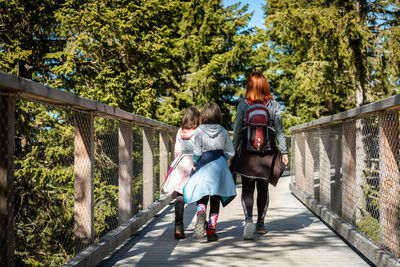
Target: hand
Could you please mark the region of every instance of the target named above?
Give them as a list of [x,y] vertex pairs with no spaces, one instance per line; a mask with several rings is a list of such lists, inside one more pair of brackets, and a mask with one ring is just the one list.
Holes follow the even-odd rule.
[[288,158],[288,154],[283,154],[282,157],[282,162],[284,163],[285,167],[285,169],[287,169],[289,162]]

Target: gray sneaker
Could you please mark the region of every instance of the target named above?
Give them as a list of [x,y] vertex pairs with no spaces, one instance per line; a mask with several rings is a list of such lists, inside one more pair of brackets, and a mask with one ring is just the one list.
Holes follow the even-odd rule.
[[197,216],[196,222],[194,230],[194,234],[196,238],[200,238],[199,239],[203,237],[205,233],[206,221],[206,213],[204,212],[200,212]]
[[267,231],[265,226],[263,222],[258,222],[256,226],[256,230],[257,234],[265,234]]
[[255,231],[255,227],[254,223],[250,222],[246,222],[245,226],[244,227],[243,240],[254,240]]

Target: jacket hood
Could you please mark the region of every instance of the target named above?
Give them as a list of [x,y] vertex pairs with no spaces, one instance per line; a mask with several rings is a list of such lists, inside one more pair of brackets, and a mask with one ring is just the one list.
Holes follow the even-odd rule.
[[181,133],[180,134],[182,139],[187,140],[191,138],[191,137],[195,135],[195,130],[197,129],[193,128],[191,129],[181,129]]
[[203,124],[199,126],[199,129],[206,133],[210,138],[214,138],[218,136],[223,130],[224,129],[221,125],[217,124]]

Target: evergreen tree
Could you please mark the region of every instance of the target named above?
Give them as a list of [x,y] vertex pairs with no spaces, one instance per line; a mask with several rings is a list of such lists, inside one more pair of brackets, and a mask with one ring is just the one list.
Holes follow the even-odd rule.
[[164,89],[159,83],[160,75],[171,59],[170,51],[172,35],[177,27],[176,21],[179,17],[179,1],[155,0],[116,1],[112,0],[90,0],[83,3],[81,1],[69,0],[56,16],[60,25],[57,32],[62,36],[68,36],[68,42],[63,52],[58,55],[63,65],[53,69],[56,74],[61,77],[60,82],[67,85],[76,94],[114,106],[150,117],[154,114],[158,98]]
[[179,125],[181,119],[186,107],[193,105],[201,106],[210,101],[216,102],[221,108],[223,115],[223,124],[231,128],[235,107],[238,101],[236,96],[244,84],[240,81],[251,71],[247,68],[254,55],[253,47],[256,42],[256,37],[252,30],[246,28],[251,14],[246,13],[247,6],[239,8],[239,4],[223,7],[221,0],[201,1],[192,1],[182,2],[182,17],[178,26],[178,35],[175,40],[173,54],[177,60],[173,68],[166,69],[171,72],[164,74],[170,85],[161,105],[158,111],[158,118],[172,124]]
[[[387,51],[383,47],[395,42],[387,40],[387,31],[381,22],[384,17],[393,24],[393,18],[395,13],[390,16],[386,13],[391,9],[395,9],[394,5],[382,4],[378,1],[310,1],[277,0],[269,2],[265,5],[266,23],[267,28],[265,41],[263,48],[276,64],[270,69],[273,88],[285,104],[291,116],[292,125],[342,111],[395,94],[399,90],[396,81],[398,74],[398,69],[385,65],[387,60]],[[266,62],[266,66],[272,63]]]
[[54,58],[53,59],[52,54],[62,50],[65,45],[65,38],[58,38],[55,34],[55,29],[57,22],[54,14],[61,8],[65,1],[63,0],[34,0],[30,1],[18,0],[1,0],[0,5],[0,70],[11,73],[15,75],[42,82],[46,82],[52,75],[51,68],[61,63]]

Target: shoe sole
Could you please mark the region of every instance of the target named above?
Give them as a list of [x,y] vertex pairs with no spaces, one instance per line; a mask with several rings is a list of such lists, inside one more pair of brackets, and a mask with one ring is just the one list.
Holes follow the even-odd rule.
[[174,238],[177,239],[184,239],[185,237],[186,236],[182,233],[175,232],[174,234]]
[[265,230],[256,230],[256,233],[259,234],[264,234],[268,232]]
[[218,236],[213,237],[215,236],[211,237],[207,237],[207,241],[209,242],[213,242],[218,241],[219,237],[218,239]]
[[197,218],[194,230],[194,234],[196,238],[201,238],[204,236],[205,232],[205,228],[206,214],[203,212],[201,212],[201,213],[197,215]]
[[253,223],[248,223],[250,224],[245,225],[243,237],[243,240],[254,240],[255,226]]

